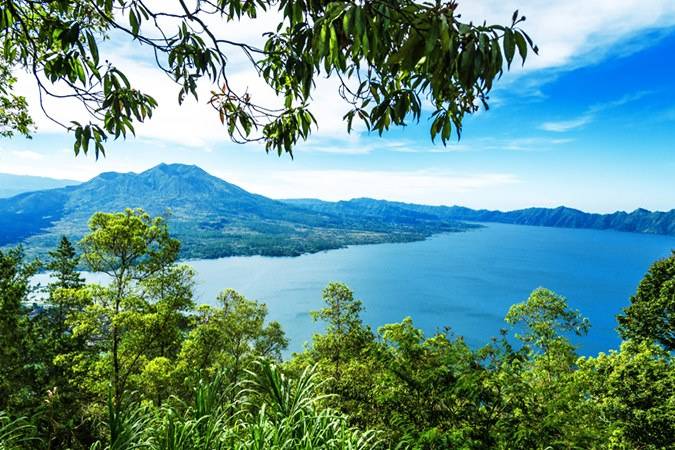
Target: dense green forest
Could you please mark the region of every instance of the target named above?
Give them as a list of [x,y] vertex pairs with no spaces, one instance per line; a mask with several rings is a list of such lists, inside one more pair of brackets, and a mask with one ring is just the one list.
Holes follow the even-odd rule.
[[[0,252],[0,449],[132,449],[355,449],[398,448],[423,449],[567,449],[578,448],[663,449],[675,447],[675,255],[652,264],[628,306],[618,317],[622,344],[618,349],[591,357],[579,357],[569,337],[586,333],[590,325],[581,312],[570,309],[563,297],[541,287],[506,313],[504,333],[475,350],[447,329],[426,337],[410,318],[373,330],[361,321],[362,303],[341,283],[330,283],[323,292],[324,308],[312,314],[326,326],[300,353],[282,361],[287,341],[279,323],[268,320],[266,306],[226,288],[218,297],[218,306],[194,305],[194,272],[177,260],[181,244],[169,235],[167,222],[137,209],[116,213],[97,213],[90,219],[88,234],[76,245],[64,237],[43,262],[27,258],[20,247]],[[86,284],[77,271],[79,265],[109,275],[107,285]],[[41,267],[52,271],[48,286],[34,286],[29,280]]]

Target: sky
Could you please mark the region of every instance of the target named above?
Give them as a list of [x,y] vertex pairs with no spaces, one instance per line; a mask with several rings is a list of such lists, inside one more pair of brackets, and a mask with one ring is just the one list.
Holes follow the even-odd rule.
[[[72,137],[44,118],[37,105],[35,88],[28,77],[18,73],[17,91],[28,98],[38,129],[32,139],[17,138],[0,140],[0,172],[87,181],[103,171],[140,172],[162,162],[196,164],[211,173],[248,190],[274,198],[318,198],[330,200],[370,197],[419,203],[453,205],[506,210],[533,206],[552,207],[563,205],[593,212],[630,211],[639,207],[655,210],[669,210],[675,207],[675,0],[462,0],[458,9],[467,20],[507,23],[516,8],[528,18],[524,26],[541,51],[504,76],[493,90],[488,111],[481,111],[465,121],[461,140],[444,146],[430,142],[427,120],[392,130],[381,137],[359,130],[348,135],[342,117],[349,107],[339,100],[334,80],[319,80],[312,109],[320,128],[294,151],[294,159],[266,153],[261,145],[231,143],[214,112],[204,101],[191,101],[179,108],[175,99],[179,88],[153,67],[146,49],[114,36],[106,45],[104,57],[126,71],[134,84],[156,98],[161,106],[150,122],[137,126],[137,138],[107,143],[107,156],[97,161],[91,156],[73,156]],[[239,55],[231,56],[232,82],[264,99],[275,100]],[[267,13],[254,22],[234,25],[227,32],[241,40],[260,43],[262,32],[274,26],[276,16]],[[73,105],[61,102],[46,105],[55,115],[67,121],[80,114]]]

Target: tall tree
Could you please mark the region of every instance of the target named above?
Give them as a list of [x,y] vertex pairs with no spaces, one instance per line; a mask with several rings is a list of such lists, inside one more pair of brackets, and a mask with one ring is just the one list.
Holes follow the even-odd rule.
[[82,324],[76,327],[76,333],[91,331],[99,334],[106,343],[112,365],[111,378],[115,408],[119,409],[126,386],[133,371],[138,369],[137,365],[148,342],[129,344],[130,348],[122,348],[124,338],[138,331],[143,314],[147,313],[148,303],[136,290],[138,283],[147,282],[151,277],[164,271],[177,260],[179,249],[179,242],[169,236],[167,224],[162,218],[152,218],[141,210],[127,210],[121,213],[96,213],[89,221],[89,232],[82,240],[83,260],[92,271],[105,273],[111,280],[110,286],[93,290],[93,301],[80,317]]
[[[134,123],[149,119],[158,105],[155,99],[135,89],[123,72],[113,65],[98,44],[112,32],[119,39],[127,37],[129,42],[148,52],[159,68],[176,81],[179,104],[189,95],[196,97],[200,79],[214,86],[209,101],[231,138],[237,142],[264,141],[267,151],[290,152],[298,140],[307,138],[315,122],[310,110],[316,81],[322,75],[335,77],[345,107],[347,130],[351,130],[354,119],[379,133],[410,120],[420,120],[424,100],[431,106],[430,137],[439,136],[445,144],[454,130],[459,134],[464,116],[478,110],[480,104],[486,105],[494,82],[519,54],[523,63],[530,49],[538,50],[520,27],[525,18],[516,11],[506,25],[490,25],[465,21],[459,16],[457,1],[418,2],[413,0],[370,0],[362,2],[293,0],[193,0],[156,4],[141,0],[98,0],[37,2],[30,0],[9,0],[3,3],[0,26],[4,62],[8,67],[25,69],[34,77],[41,99],[48,96],[79,99],[89,117],[88,123],[55,121],[75,134],[75,154],[93,149],[96,155],[103,154],[106,139],[134,133]],[[263,96],[233,82],[228,62],[234,52],[240,52],[280,99],[269,104],[257,100]],[[266,30],[264,46],[225,37],[221,30],[234,22],[253,22],[265,12],[276,13],[277,22]],[[25,109],[22,105],[5,111],[5,129],[28,133]],[[10,78],[0,88],[0,99],[13,101],[9,94]]]
[[620,349],[600,354],[595,357],[584,358],[579,361],[580,369],[576,375],[586,389],[582,400],[591,410],[592,414],[586,416],[589,423],[595,423],[598,431],[602,433],[606,448],[625,449],[623,448],[656,450],[675,448],[675,365],[672,354],[666,351],[654,342],[649,340],[627,340],[622,343]]
[[318,359],[327,359],[331,361],[332,369],[332,375],[339,384],[344,363],[360,351],[373,338],[370,330],[363,325],[360,315],[363,310],[362,302],[354,298],[353,292],[344,283],[331,282],[323,291],[323,297],[326,307],[318,311],[312,312],[313,319],[326,322],[326,333],[322,335],[314,335],[312,349]]
[[[570,308],[565,298],[545,288],[538,288],[532,292],[526,301],[513,305],[509,310],[504,320],[513,327],[515,336],[523,344],[519,358],[512,359],[499,367],[508,376],[509,384],[501,385],[510,414],[503,416],[497,425],[503,448],[579,448],[592,447],[594,436],[585,425],[586,416],[581,412],[583,393],[574,383],[577,355],[575,345],[568,340],[570,335],[585,336],[591,324],[579,311]],[[497,371],[496,378],[502,375]]]
[[620,334],[626,339],[644,339],[653,340],[661,344],[667,351],[675,351],[675,250],[671,256],[660,260],[653,263],[639,285],[636,294],[631,297],[630,304],[618,317]]
[[218,295],[219,308],[202,304],[197,310],[197,314],[192,317],[193,325],[182,347],[178,358],[177,371],[181,378],[189,383],[194,383],[202,379],[207,379],[220,372],[227,375],[228,381],[235,383],[240,380],[244,372],[256,358],[264,358],[277,361],[281,359],[281,353],[287,346],[288,342],[279,323],[275,321],[267,322],[267,306],[248,299],[231,289],[226,289]]
[[70,241],[66,236],[62,236],[58,246],[55,250],[49,252],[50,261],[45,265],[46,269],[52,271],[51,276],[53,280],[50,284],[50,289],[76,289],[80,287],[84,284],[84,279],[77,269],[80,259],[74,247]]

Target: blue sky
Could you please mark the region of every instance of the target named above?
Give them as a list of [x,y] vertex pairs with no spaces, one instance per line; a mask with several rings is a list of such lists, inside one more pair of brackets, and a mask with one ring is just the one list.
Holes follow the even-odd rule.
[[[474,207],[503,209],[565,205],[591,211],[631,210],[640,207],[662,210],[675,208],[675,60],[675,2],[616,0],[517,1],[476,0],[460,3],[467,16],[505,22],[515,8],[528,15],[526,28],[541,48],[541,55],[505,76],[492,95],[492,108],[466,120],[461,141],[444,146],[429,142],[427,121],[392,131],[382,138],[362,132],[348,136],[340,118],[347,107],[337,102],[331,80],[319,82],[315,109],[320,128],[310,140],[296,148],[295,159],[266,155],[260,146],[230,144],[211,109],[202,102],[179,109],[174,102],[176,90],[161,77],[138,50],[126,42],[113,39],[108,49],[110,59],[133,73],[143,88],[159,99],[161,110],[150,123],[139,128],[138,139],[108,144],[108,156],[102,160],[72,156],[72,138],[35,114],[39,129],[33,140],[16,139],[0,141],[0,172],[85,180],[103,171],[142,171],[160,162],[198,164],[206,170],[250,190],[276,198],[317,197],[332,200],[364,196],[433,204],[459,204]],[[273,18],[262,18],[262,24],[235,30],[254,40]],[[78,113],[61,104],[51,108],[65,116]],[[19,87],[32,100],[29,80],[21,80]],[[239,82],[256,85],[244,68]]]

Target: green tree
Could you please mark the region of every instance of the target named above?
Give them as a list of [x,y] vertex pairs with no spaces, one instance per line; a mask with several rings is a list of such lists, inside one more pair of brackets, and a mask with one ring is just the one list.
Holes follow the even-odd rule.
[[[165,273],[177,260],[179,249],[178,241],[170,237],[166,223],[162,218],[152,218],[142,210],[127,210],[121,213],[96,213],[89,221],[89,233],[80,241],[84,251],[82,258],[90,270],[108,275],[111,281],[108,287],[94,287],[89,290],[91,300],[85,309],[73,319],[74,336],[90,336],[90,341],[99,343],[110,358],[110,379],[112,383],[114,406],[119,409],[130,378],[138,370],[149,345],[154,344],[157,321],[156,312],[157,304],[150,305],[141,286],[159,274]],[[180,301],[176,308],[181,309],[187,305]]]
[[30,284],[30,279],[37,271],[40,265],[38,261],[26,262],[22,247],[18,247],[6,251],[0,250],[0,411],[5,410],[10,407],[14,407],[16,412],[34,401],[34,397],[33,374],[31,357],[35,354],[31,350],[31,332],[28,303],[33,290]]
[[516,337],[523,345],[522,349],[499,365],[494,376],[507,382],[500,385],[503,407],[509,412],[503,415],[495,425],[499,448],[589,448],[596,444],[597,434],[593,428],[589,427],[588,412],[583,401],[583,390],[576,382],[574,375],[578,356],[575,347],[569,340],[570,335],[584,336],[590,327],[588,319],[584,318],[579,311],[570,309],[565,298],[547,289],[539,288],[532,292],[526,301],[512,306],[504,319],[514,328]]
[[47,341],[45,349],[52,356],[69,351],[71,341],[67,333],[66,318],[72,313],[73,309],[81,306],[78,301],[73,301],[72,292],[84,286],[84,280],[77,268],[79,261],[79,256],[68,238],[63,235],[57,248],[49,252],[49,260],[44,267],[52,272],[50,276],[51,280],[47,287],[49,297],[47,302],[37,316],[37,323],[47,321],[47,323],[41,323],[43,339]]
[[267,307],[255,301],[247,299],[232,289],[227,289],[218,295],[219,308],[202,304],[197,310],[197,314],[192,317],[192,327],[180,350],[177,366],[177,373],[187,384],[193,384],[202,379],[208,379],[219,373],[225,374],[230,382],[235,383],[240,380],[245,371],[256,358],[267,358],[273,360],[280,360],[282,351],[287,347],[288,342],[278,322],[274,321],[266,323]]
[[51,290],[60,288],[67,289],[76,289],[82,287],[84,280],[81,274],[77,269],[80,259],[74,247],[70,241],[66,236],[62,236],[58,246],[55,250],[49,252],[50,259],[46,265],[45,268],[51,271],[51,277],[53,281],[49,284]]
[[[464,116],[485,105],[493,85],[518,54],[523,63],[530,49],[538,51],[520,25],[526,19],[516,11],[507,25],[476,24],[461,20],[456,1],[428,3],[405,0],[352,3],[337,1],[268,1],[216,0],[155,5],[142,0],[85,0],[75,3],[64,0],[44,2],[13,0],[3,3],[0,27],[4,62],[8,68],[25,69],[34,77],[42,99],[50,95],[78,99],[89,114],[89,122],[61,124],[75,134],[75,154],[93,149],[97,156],[104,153],[104,141],[134,132],[134,123],[149,119],[157,106],[155,99],[135,89],[98,46],[110,33],[148,51],[159,68],[176,81],[179,104],[189,95],[196,97],[200,79],[214,86],[209,102],[225,127],[225,132],[237,142],[264,141],[267,151],[290,152],[298,140],[307,138],[315,121],[310,111],[315,80],[324,75],[335,77],[345,104],[347,130],[351,130],[354,118],[380,133],[392,126],[420,119],[424,99],[432,105],[430,134],[446,143],[454,130],[459,134]],[[271,89],[283,99],[280,105],[258,103],[256,93],[229,82],[231,53],[242,52]],[[279,22],[268,29],[262,47],[221,37],[220,30],[230,23],[245,20],[253,21],[265,11],[279,10]],[[24,106],[4,110],[6,131],[28,132]],[[0,88],[9,93],[12,81],[6,77]]]
[[579,336],[585,335],[590,327],[588,319],[584,318],[579,311],[569,309],[568,304],[565,298],[545,288],[539,288],[532,292],[526,301],[512,306],[505,317],[505,321],[510,325],[522,327],[523,331],[516,332],[515,336],[532,350],[544,353],[552,351],[573,352],[574,348],[564,335],[566,333],[573,333]]
[[33,123],[28,111],[28,105],[24,96],[16,95],[14,90],[16,79],[12,72],[12,68],[7,62],[4,57],[0,54],[0,136],[7,137],[12,137],[16,132],[28,137],[32,130]]
[[83,308],[81,298],[76,292],[83,287],[84,281],[77,269],[79,257],[70,241],[64,236],[56,249],[50,252],[45,268],[52,271],[50,275],[51,280],[47,287],[46,298],[31,310],[31,345],[34,355],[34,367],[38,370],[35,375],[40,377],[38,393],[43,404],[34,411],[34,422],[38,427],[40,434],[48,436],[49,445],[55,447],[72,447],[78,443],[78,438],[89,431],[81,411],[81,405],[89,399],[79,390],[74,388],[68,379],[69,371],[64,365],[56,362],[64,355],[70,355],[84,348],[86,344],[83,340],[73,338],[71,329],[67,323],[67,319]]
[[344,367],[345,362],[361,352],[373,338],[372,332],[362,324],[360,315],[363,310],[362,302],[354,298],[353,293],[344,283],[331,282],[324,288],[322,296],[327,307],[311,313],[314,320],[320,320],[326,322],[326,332],[322,335],[313,336],[312,350],[316,361],[328,361],[331,367],[331,375],[339,384]]
[[376,404],[374,408],[380,416],[379,422],[385,426],[394,442],[403,439],[411,441],[416,448],[433,449],[456,448],[478,448],[490,438],[482,426],[481,406],[488,403],[483,386],[484,369],[474,353],[461,338],[453,339],[448,328],[426,338],[422,330],[415,328],[411,318],[407,317],[401,323],[387,324],[377,330],[381,340],[377,361],[382,371],[375,377]]
[[659,260],[652,264],[647,273],[641,281],[636,292],[630,299],[631,303],[618,317],[620,333],[624,339],[646,339],[653,340],[661,344],[667,351],[675,351],[675,250],[670,257]]
[[619,350],[612,350],[607,354],[601,353],[596,357],[583,358],[579,361],[580,369],[576,375],[587,388],[584,400],[593,411],[588,417],[596,422],[603,433],[607,448],[618,449],[667,449],[675,447],[675,365],[670,354],[651,341],[623,341]]

